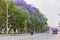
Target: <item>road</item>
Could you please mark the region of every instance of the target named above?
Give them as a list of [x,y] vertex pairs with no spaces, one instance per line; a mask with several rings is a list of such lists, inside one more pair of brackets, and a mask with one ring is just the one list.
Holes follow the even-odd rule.
[[13,36],[6,35],[0,36],[0,40],[60,40],[60,33],[56,34],[46,33],[37,33],[39,34],[34,34],[32,37],[30,34],[26,34],[20,35],[21,34],[17,35],[11,35]]

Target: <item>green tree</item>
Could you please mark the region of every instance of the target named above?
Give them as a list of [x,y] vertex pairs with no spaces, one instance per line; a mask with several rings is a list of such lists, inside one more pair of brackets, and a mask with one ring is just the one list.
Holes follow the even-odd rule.
[[16,7],[13,2],[9,2],[9,26],[12,25],[12,26],[9,31],[13,28],[15,32],[16,30],[17,29],[22,30],[23,32],[23,28],[25,27],[25,18],[26,20],[28,16],[29,18],[29,14],[24,14],[26,13],[21,12],[21,10]]
[[2,28],[5,28],[6,27],[5,23],[6,25],[6,4],[5,0],[0,0],[0,21],[1,25],[0,26],[2,26]]

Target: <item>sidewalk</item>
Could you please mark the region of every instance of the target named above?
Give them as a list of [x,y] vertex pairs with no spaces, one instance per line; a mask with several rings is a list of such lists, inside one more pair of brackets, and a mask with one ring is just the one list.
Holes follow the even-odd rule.
[[[3,34],[1,35],[0,33],[0,36],[31,36],[31,34],[30,33],[27,33],[23,34]],[[36,35],[34,36],[41,34],[45,34],[43,33],[34,33],[33,36]],[[47,33],[46,31],[45,33]]]
[[0,35],[0,40],[20,40],[30,38],[36,36],[38,34],[34,34],[32,37],[29,33],[25,34],[11,34],[13,35],[10,34]]

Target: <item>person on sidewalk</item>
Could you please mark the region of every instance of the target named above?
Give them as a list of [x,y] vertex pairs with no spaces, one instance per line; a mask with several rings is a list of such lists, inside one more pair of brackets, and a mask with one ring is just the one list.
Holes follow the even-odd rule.
[[35,34],[32,32],[34,32],[32,28],[30,30],[31,35]]

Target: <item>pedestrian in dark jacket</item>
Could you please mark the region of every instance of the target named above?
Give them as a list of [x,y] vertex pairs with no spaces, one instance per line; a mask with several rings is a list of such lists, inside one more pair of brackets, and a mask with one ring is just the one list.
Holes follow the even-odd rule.
[[30,32],[32,36],[33,34],[33,29],[30,29]]

